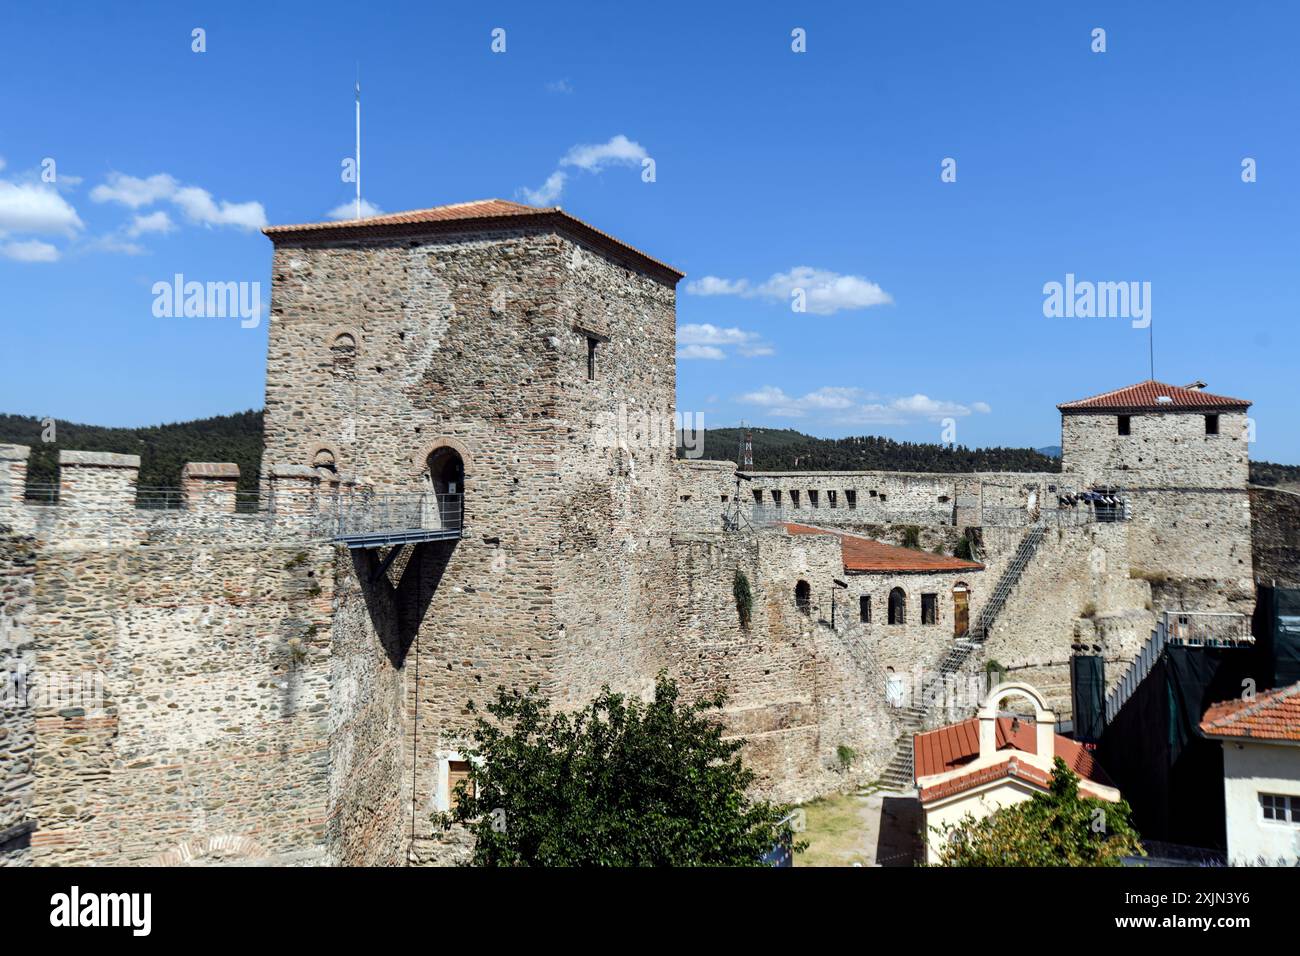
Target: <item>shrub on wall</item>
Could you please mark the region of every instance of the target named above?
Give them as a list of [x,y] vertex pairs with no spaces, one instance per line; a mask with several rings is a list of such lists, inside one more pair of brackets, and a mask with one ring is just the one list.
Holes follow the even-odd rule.
[[749,630],[752,615],[753,597],[748,578],[738,567],[733,576],[733,593],[741,626],[744,629]]

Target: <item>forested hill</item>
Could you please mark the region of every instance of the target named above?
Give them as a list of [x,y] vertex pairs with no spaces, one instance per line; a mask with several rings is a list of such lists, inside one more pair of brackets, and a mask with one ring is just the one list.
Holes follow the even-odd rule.
[[114,428],[54,420],[54,442],[42,442],[43,425],[37,418],[0,414],[0,444],[30,445],[29,484],[52,482],[57,479],[57,458],[59,450],[97,451],[136,454],[141,457],[139,487],[179,487],[181,470],[186,462],[235,462],[240,468],[240,490],[257,489],[262,449],[263,415],[261,411],[251,411],[186,422],[136,428]]
[[[142,461],[139,483],[141,487],[178,487],[182,465],[189,461],[236,462],[241,470],[240,489],[256,490],[261,464],[263,413],[251,411],[186,422],[137,428],[113,428],[55,420],[54,443],[42,442],[43,425],[38,418],[0,414],[0,444],[30,445],[29,483],[53,482],[57,475],[57,454],[60,449],[140,454]],[[821,439],[788,429],[753,428],[754,467],[759,470],[877,470],[935,472],[994,471],[1059,471],[1060,460],[1030,448],[951,448],[935,444],[899,442],[886,438],[869,436],[841,439]],[[1251,461],[1250,481],[1259,485],[1300,487],[1300,466]],[[724,428],[705,431],[704,458],[737,461],[740,429]]]
[[[1051,472],[1059,470],[1060,460],[1028,448],[992,448],[972,449],[923,443],[898,442],[888,438],[865,436],[836,439],[817,438],[789,429],[753,428],[752,435],[754,466],[756,470],[788,470],[831,471],[876,470],[928,472],[1017,471]],[[741,430],[734,428],[706,429],[703,458],[737,460]]]

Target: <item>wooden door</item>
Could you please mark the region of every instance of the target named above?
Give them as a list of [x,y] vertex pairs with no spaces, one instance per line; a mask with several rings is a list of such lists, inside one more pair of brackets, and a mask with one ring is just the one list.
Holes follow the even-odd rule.
[[954,610],[954,636],[961,637],[969,628],[969,591],[963,587],[958,587],[953,590]]

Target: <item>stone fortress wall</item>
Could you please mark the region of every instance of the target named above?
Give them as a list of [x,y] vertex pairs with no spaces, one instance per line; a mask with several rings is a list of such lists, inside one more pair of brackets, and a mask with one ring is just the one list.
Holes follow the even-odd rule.
[[[971,668],[992,660],[1044,686],[1057,709],[1069,712],[1064,668],[1074,644],[1101,646],[1113,680],[1164,607],[1239,608],[1249,597],[1250,521],[1243,466],[1218,460],[1230,445],[1203,445],[1180,433],[1160,445],[1160,467],[1136,482],[1133,520],[1097,525],[1084,508],[1057,509],[1057,496],[1150,464],[1111,459],[1102,436],[1067,422],[1065,474],[738,473],[731,463],[674,459],[675,279],[566,227],[468,227],[426,236],[277,239],[267,376],[264,471],[256,501],[237,496],[234,465],[195,462],[167,507],[137,507],[137,457],[63,450],[57,503],[23,500],[27,449],[0,445],[0,665],[30,675],[90,675],[98,693],[25,705],[0,700],[0,864],[251,862],[285,865],[448,863],[465,858],[466,834],[436,827],[452,763],[466,758],[472,721],[467,702],[485,703],[500,686],[539,686],[558,707],[581,706],[602,688],[646,696],[663,670],[693,699],[724,692],[726,732],[744,738],[758,793],[793,801],[876,779],[892,756],[900,724],[886,698],[887,672],[932,671],[954,641],[953,587],[968,586],[974,621],[1036,519],[1049,512],[1054,521]],[[460,539],[354,551],[333,543],[332,511],[355,491],[427,491],[452,473],[465,501]],[[926,574],[846,573],[837,530],[900,544],[910,528],[923,549],[949,553],[968,535],[984,570]],[[1204,457],[1187,494],[1172,485],[1184,449]],[[897,586],[907,592],[908,622],[887,623],[888,593]],[[733,591],[741,574],[753,593],[751,620],[742,622]],[[940,595],[935,622],[921,622],[921,594]],[[826,534],[786,534],[782,520],[828,529]],[[808,607],[795,605],[799,582],[809,585]],[[872,598],[872,621],[859,616],[862,596]],[[1159,508],[1145,515],[1139,503],[1159,494]],[[1225,515],[1216,502],[1246,502]],[[436,472],[451,457],[461,471]]]

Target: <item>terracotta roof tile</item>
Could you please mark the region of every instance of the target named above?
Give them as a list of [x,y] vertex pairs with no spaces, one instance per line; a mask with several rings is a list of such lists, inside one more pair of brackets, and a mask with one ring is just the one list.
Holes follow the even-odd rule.
[[[1246,400],[1212,394],[1201,390],[1171,385],[1151,380],[1147,381],[1087,398],[1057,405],[1057,409],[1064,411],[1076,410],[1095,411],[1137,411],[1175,409],[1245,409],[1252,404]],[[1169,401],[1160,401],[1163,395]]]
[[[914,776],[918,778],[950,771],[976,759],[979,754],[978,717],[914,735]],[[1081,777],[1108,786],[1113,785],[1092,753],[1077,742],[1058,734],[1054,734],[1055,756],[1061,757],[1071,769]],[[1036,727],[1032,722],[1022,721],[1013,728],[1012,718],[999,717],[997,721],[995,741],[998,750],[1015,750],[1036,754]]]
[[784,526],[789,534],[833,534],[840,538],[845,572],[896,572],[903,573],[959,571],[979,571],[985,569],[982,564],[953,557],[891,545],[858,535],[837,530],[791,523]]
[[[955,795],[993,781],[1007,777],[1014,777],[1036,785],[1045,790],[1050,787],[1050,774],[1035,766],[1011,757],[1001,763],[975,770],[970,773],[949,779],[923,789],[918,793],[922,804]],[[1095,783],[1100,786],[1114,787],[1110,783],[1099,780],[1091,781],[1085,778],[1080,780],[1080,790],[1085,796],[1102,797],[1109,796],[1100,792],[1090,784]]]
[[518,221],[566,231],[595,245],[623,260],[639,266],[664,281],[674,284],[683,277],[683,273],[562,210],[560,206],[536,207],[499,199],[486,199],[355,219],[273,226],[262,229],[263,233],[276,242],[307,239],[316,240],[346,239],[463,231],[472,228],[498,227]]
[[1212,705],[1206,712],[1200,726],[1202,733],[1209,737],[1271,740],[1300,742],[1300,682],[1287,687],[1262,693],[1252,700],[1232,700]]

